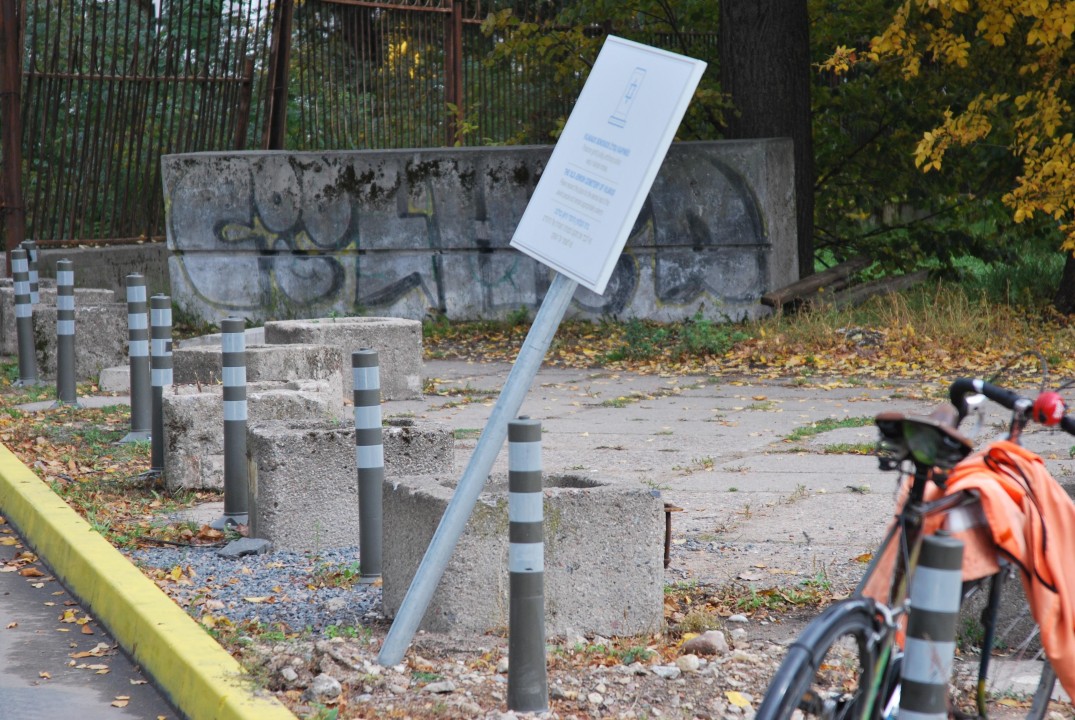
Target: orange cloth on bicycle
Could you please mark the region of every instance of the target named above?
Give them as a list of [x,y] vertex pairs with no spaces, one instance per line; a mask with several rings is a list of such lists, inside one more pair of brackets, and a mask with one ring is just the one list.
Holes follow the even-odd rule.
[[945,492],[952,493],[968,489],[978,492],[995,544],[1022,569],[1021,577],[1032,614],[1040,629],[1043,648],[1066,692],[1075,698],[1075,503],[1047,470],[1039,455],[1008,441],[997,441],[957,465],[950,474]]
[[[997,441],[959,463],[951,472],[944,490],[933,484],[928,487],[925,500],[934,500],[944,494],[971,491],[978,493],[994,546],[975,541],[973,527],[967,532],[952,532],[966,542],[964,556],[964,580],[979,579],[997,571],[995,552],[998,548],[1020,567],[1023,584],[1032,614],[1040,629],[1043,648],[1066,692],[1075,698],[1075,503],[1048,472],[1039,455],[1008,441]],[[892,543],[864,590],[864,595],[886,601],[896,543]],[[928,534],[940,529],[944,516],[927,518],[924,530]]]

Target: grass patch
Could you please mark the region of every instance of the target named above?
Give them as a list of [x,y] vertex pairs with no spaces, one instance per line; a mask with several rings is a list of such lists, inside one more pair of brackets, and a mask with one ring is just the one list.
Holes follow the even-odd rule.
[[645,663],[658,654],[636,638],[613,638],[606,643],[574,643],[573,645],[554,648],[552,655],[553,662],[562,659],[572,664],[584,663],[590,665],[612,666],[617,665],[629,665],[636,662]]
[[827,454],[873,455],[876,451],[877,447],[876,443],[838,443],[826,445],[822,448],[822,452]]
[[783,439],[787,442],[797,442],[809,437],[837,429],[862,427],[874,424],[874,416],[861,416],[836,419],[825,419],[797,428]]
[[624,360],[645,361],[663,357],[680,358],[688,356],[719,356],[729,351],[736,343],[749,339],[752,335],[742,326],[730,323],[719,323],[706,318],[700,313],[696,313],[691,319],[677,323],[659,323],[632,318],[624,324],[621,340],[606,355],[607,360],[615,362]]

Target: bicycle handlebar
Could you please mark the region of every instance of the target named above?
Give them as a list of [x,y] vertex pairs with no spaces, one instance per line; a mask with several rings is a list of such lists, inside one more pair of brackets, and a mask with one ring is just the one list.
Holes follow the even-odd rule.
[[1036,410],[1036,402],[1011,391],[979,379],[959,378],[950,385],[949,396],[952,403],[957,409],[960,423],[968,411],[966,396],[970,394],[981,394],[1007,409],[1026,415],[1031,415],[1041,423],[1051,425],[1058,424],[1063,430],[1075,436],[1075,417],[1064,414],[1058,420],[1051,422],[1047,419],[1039,416],[1038,412],[1030,413],[1032,409]]

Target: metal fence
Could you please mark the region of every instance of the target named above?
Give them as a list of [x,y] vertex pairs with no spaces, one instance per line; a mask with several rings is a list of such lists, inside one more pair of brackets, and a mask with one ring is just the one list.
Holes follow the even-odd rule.
[[[493,61],[492,51],[503,38],[482,33],[480,25],[489,10],[513,5],[521,16],[547,14],[555,4],[546,0],[396,0],[389,2],[343,0],[0,0],[0,7],[17,15],[16,23],[0,21],[0,42],[11,43],[13,26],[21,32],[22,65],[11,78],[1,65],[0,74],[21,91],[21,109],[16,114],[7,103],[0,119],[8,132],[21,122],[21,148],[5,147],[3,161],[8,171],[21,150],[21,199],[12,172],[1,173],[7,248],[13,246],[11,217],[25,209],[25,236],[44,246],[160,240],[164,230],[159,157],[167,153],[266,148],[298,150],[371,149],[521,142],[551,142],[559,121],[569,113],[577,87],[563,87],[540,63],[517,57]],[[711,36],[700,36],[698,50],[708,52]],[[654,36],[653,45],[672,41]]]

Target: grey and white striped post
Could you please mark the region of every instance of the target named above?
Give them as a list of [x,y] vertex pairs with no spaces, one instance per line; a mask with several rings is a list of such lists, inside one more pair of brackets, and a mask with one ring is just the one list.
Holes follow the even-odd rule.
[[543,507],[540,422],[523,417],[508,423],[509,499],[509,554],[508,558],[510,581],[509,616],[509,659],[507,693],[509,710],[521,712],[544,712],[548,710],[548,697],[545,643]]
[[379,365],[378,352],[365,348],[352,352],[353,396],[356,445],[355,450],[359,489],[360,554],[361,582],[369,584],[380,578],[382,573],[383,503],[384,460]]
[[39,287],[38,258],[38,253],[35,241],[29,240],[24,240],[21,244],[27,253],[29,278],[29,287],[31,299],[31,304],[36,306],[40,302]]
[[57,261],[56,276],[57,347],[57,400],[55,407],[66,405],[79,406],[76,387],[75,358],[75,303],[73,262],[66,259]]
[[220,526],[248,524],[249,508],[248,468],[246,457],[248,416],[245,344],[245,322],[242,318],[230,317],[221,322],[224,423],[224,513]]
[[138,273],[133,273],[126,276],[126,297],[128,309],[129,375],[131,417],[131,431],[120,441],[124,443],[150,439],[152,427],[152,394],[150,376],[149,327],[147,309],[147,290],[144,276]]
[[963,542],[944,533],[924,537],[917,568],[911,582],[911,594],[905,650],[901,671],[902,679],[899,720],[944,720],[948,717],[947,690],[954,656],[956,631],[961,601]]
[[19,378],[15,385],[20,386],[32,386],[38,384],[33,326],[27,253],[25,249],[12,250],[11,256],[14,291]]
[[151,423],[151,474],[161,475],[164,468],[163,395],[163,388],[173,385],[172,332],[172,317],[170,297],[159,293],[150,299],[151,345],[152,416]]

